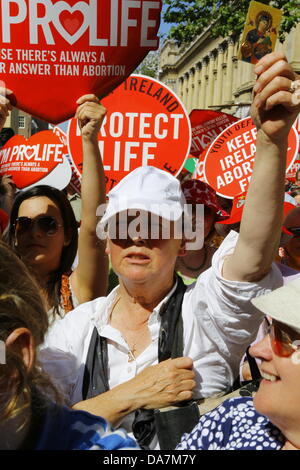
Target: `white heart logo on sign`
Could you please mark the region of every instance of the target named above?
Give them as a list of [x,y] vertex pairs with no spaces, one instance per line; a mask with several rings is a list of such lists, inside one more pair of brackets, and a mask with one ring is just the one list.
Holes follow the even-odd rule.
[[[73,45],[85,32],[89,26],[88,17],[89,12],[89,8],[88,4],[83,2],[79,2],[72,7],[65,2],[61,1],[53,5],[53,11],[54,15],[53,22],[57,30],[60,34],[69,44]],[[74,34],[70,34],[66,29],[66,25],[69,30],[71,30],[68,26],[70,23],[70,19],[65,21],[65,27],[61,24],[60,15],[65,11],[69,12],[72,16],[77,10],[82,14],[84,19],[82,25]]]
[[27,146],[25,149],[25,158],[26,156],[27,160],[31,160],[32,157],[34,157],[35,151],[35,147]]

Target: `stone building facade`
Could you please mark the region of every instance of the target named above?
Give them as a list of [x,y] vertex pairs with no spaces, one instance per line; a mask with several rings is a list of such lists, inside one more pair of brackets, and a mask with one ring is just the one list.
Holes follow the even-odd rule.
[[[225,39],[211,39],[209,28],[188,46],[179,48],[174,42],[167,40],[161,50],[159,80],[169,86],[183,102],[188,112],[194,109],[212,109],[236,115],[241,118],[248,115],[251,101],[251,94],[255,79],[252,65],[237,59],[241,39],[233,36]],[[300,72],[300,24],[290,32],[283,45],[277,40],[276,50],[283,50],[295,70]]]
[[24,136],[26,138],[28,138],[35,133],[39,131],[46,130],[49,128],[48,123],[34,117],[16,108],[14,108],[8,117],[5,123],[4,127],[13,129],[14,133]]

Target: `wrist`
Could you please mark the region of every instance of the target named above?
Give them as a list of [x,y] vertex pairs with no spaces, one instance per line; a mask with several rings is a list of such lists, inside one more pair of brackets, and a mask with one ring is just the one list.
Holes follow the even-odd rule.
[[263,129],[258,129],[257,136],[257,145],[264,145],[262,146],[269,145],[273,145],[277,147],[278,148],[283,149],[287,148],[288,144],[288,138],[289,132],[285,135],[280,135],[280,137],[275,136],[271,136],[265,133]]
[[143,404],[138,395],[129,387],[128,389],[128,382],[123,383],[125,384],[121,384],[113,388],[110,392],[113,396],[113,399],[116,405],[119,415],[125,416],[133,412],[139,408],[143,407]]
[[83,143],[87,143],[95,145],[98,145],[98,132],[93,132],[95,133],[89,132],[88,133],[82,134],[82,141]]

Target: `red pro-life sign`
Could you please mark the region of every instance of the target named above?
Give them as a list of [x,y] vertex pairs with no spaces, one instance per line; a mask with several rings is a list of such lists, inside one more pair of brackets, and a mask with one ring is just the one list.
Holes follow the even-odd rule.
[[192,129],[192,141],[190,153],[198,158],[210,144],[216,139],[218,135],[230,125],[238,120],[235,116],[228,114],[211,110],[194,109],[189,115]]
[[[220,134],[216,140],[211,145],[207,151],[204,164],[204,173],[206,182],[215,189],[218,194],[226,198],[233,198],[238,194],[247,190],[251,177],[256,150],[256,140],[257,130],[250,117],[248,117],[233,124]],[[287,171],[293,163],[298,153],[298,134],[293,126],[289,134],[288,140],[287,163],[286,165]]]
[[100,97],[105,96],[133,72],[149,51],[157,49],[159,42],[157,35],[160,22],[160,14],[163,0],[137,0],[131,1],[113,0],[0,0],[0,77],[5,77],[6,87],[14,92],[13,105],[48,122],[59,123],[73,117],[77,107],[76,102],[79,97],[88,93],[93,93]]
[[57,135],[50,131],[43,131],[33,135],[30,139],[25,139],[22,135],[17,135],[11,138],[0,150],[0,174],[10,174],[18,189],[22,189],[37,184],[48,184],[62,190],[69,183],[71,175],[70,164],[66,161],[65,152],[65,147]]
[[[167,86],[152,78],[140,75],[132,75],[107,97],[102,100],[102,104],[107,108],[107,114],[98,137],[107,183],[107,192],[118,182],[130,172],[141,166],[153,166],[171,173],[175,176],[179,174],[189,153],[191,141],[191,132],[190,123],[187,113],[179,99]],[[72,158],[75,166],[80,173],[82,168],[82,149],[80,131],[76,120],[72,119],[69,125],[68,134],[69,154]]]

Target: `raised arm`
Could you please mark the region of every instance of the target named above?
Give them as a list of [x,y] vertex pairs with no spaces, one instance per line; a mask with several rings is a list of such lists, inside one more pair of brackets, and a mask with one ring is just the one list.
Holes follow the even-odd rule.
[[255,282],[261,280],[269,271],[277,250],[282,226],[285,175],[288,134],[300,110],[300,105],[294,98],[290,90],[292,82],[298,78],[287,61],[284,55],[280,53],[272,53],[262,58],[254,68],[257,75],[257,82],[254,88],[254,99],[251,110],[252,118],[257,127],[257,145],[255,162],[242,218],[239,237],[234,253],[224,261],[223,270],[223,276],[228,280]]
[[105,203],[105,179],[102,161],[99,149],[97,137],[99,131],[106,112],[105,108],[100,104],[98,98],[94,95],[84,95],[77,101],[78,107],[76,115],[81,129],[83,150],[83,166],[81,190],[82,209],[81,214],[82,214],[78,245],[78,265],[71,276],[71,284],[78,301],[81,303],[89,301],[97,297],[106,295],[108,280],[108,260],[105,251],[105,242],[97,238],[96,231],[96,227],[98,220],[96,212],[99,205]]

